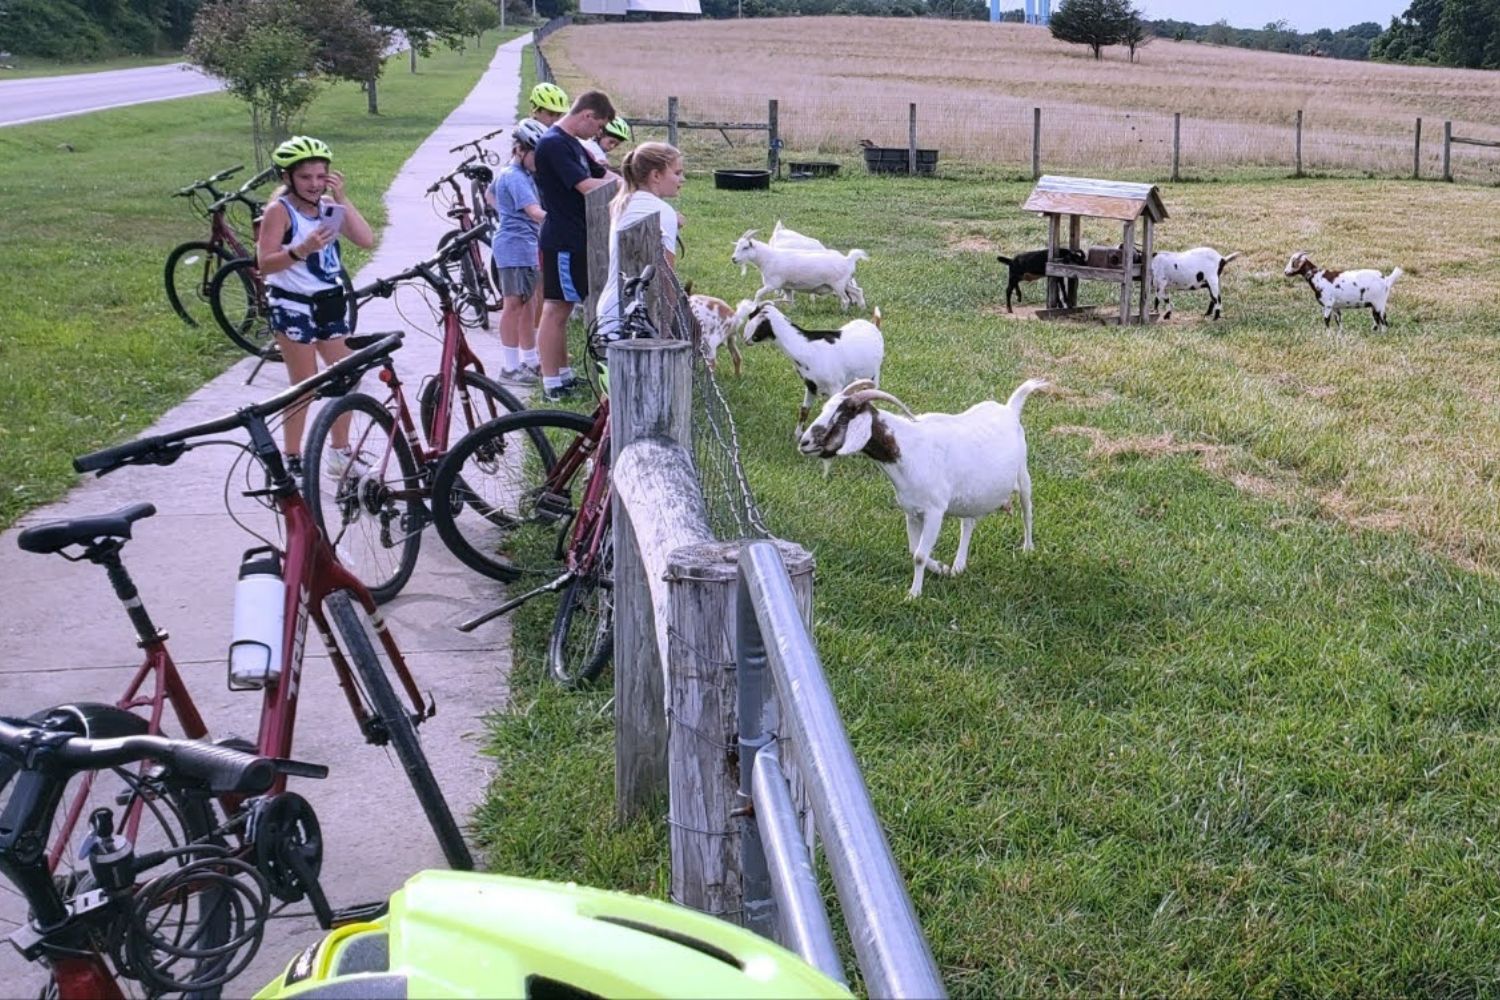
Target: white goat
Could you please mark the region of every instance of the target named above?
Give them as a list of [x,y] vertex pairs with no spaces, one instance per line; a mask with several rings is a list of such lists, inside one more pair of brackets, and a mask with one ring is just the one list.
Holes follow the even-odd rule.
[[689,305],[702,333],[702,349],[710,369],[716,369],[717,352],[720,346],[727,346],[731,356],[735,375],[741,376],[742,359],[734,333],[745,320],[754,304],[751,300],[742,300],[737,308],[731,308],[725,300],[704,294],[692,294],[690,282],[685,289],[689,294]]
[[824,250],[829,249],[820,241],[785,227],[781,220],[777,220],[769,240],[769,244],[774,247],[788,249]]
[[1375,332],[1388,329],[1386,303],[1391,288],[1404,271],[1395,266],[1387,277],[1375,269],[1362,269],[1347,271],[1319,269],[1303,250],[1291,254],[1284,273],[1288,277],[1300,275],[1306,279],[1322,309],[1326,328],[1332,318],[1337,321],[1338,330],[1342,331],[1342,308],[1368,308],[1372,310]]
[[1191,290],[1205,288],[1210,292],[1209,305],[1205,315],[1217,320],[1222,316],[1222,300],[1220,292],[1220,277],[1225,266],[1240,255],[1238,251],[1224,256],[1211,247],[1200,247],[1182,252],[1156,252],[1151,261],[1153,289],[1153,311],[1159,302],[1165,303],[1166,309],[1161,318],[1169,319],[1172,312],[1171,291],[1181,289]]
[[749,230],[737,241],[731,257],[732,262],[743,265],[754,264],[761,273],[762,285],[753,298],[758,301],[768,294],[778,291],[837,295],[844,310],[852,303],[861,309],[865,304],[863,292],[853,278],[857,261],[869,258],[864,250],[854,249],[845,254],[835,250],[808,250],[779,248],[753,238],[757,230]]
[[819,396],[830,397],[852,381],[866,379],[878,384],[884,352],[883,337],[879,327],[880,313],[877,307],[872,321],[854,319],[835,330],[807,330],[791,322],[772,302],[754,303],[745,323],[744,336],[749,345],[772,339],[788,355],[805,385],[805,396],[798,415],[795,438],[800,439],[813,402]]
[[[1014,493],[1020,496],[1023,519],[1023,550],[1032,550],[1032,504],[1025,435],[1019,418],[1027,396],[1049,383],[1035,378],[1021,384],[1003,405],[993,400],[980,403],[959,414],[929,413],[916,416],[899,400],[867,381],[854,382],[830,398],[802,436],[799,447],[803,454],[827,459],[862,452],[877,461],[895,488],[898,506],[904,511],[914,574],[908,598],[921,596],[925,570],[953,576],[965,570],[971,537],[977,519],[998,509],[1010,512]],[[957,553],[951,567],[930,558],[944,517],[957,517],[961,523]],[[907,417],[874,408],[878,399],[900,406]]]

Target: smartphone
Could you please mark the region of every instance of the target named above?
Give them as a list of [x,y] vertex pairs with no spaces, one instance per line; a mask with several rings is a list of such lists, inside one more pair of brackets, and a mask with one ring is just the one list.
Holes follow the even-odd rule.
[[341,232],[346,210],[344,205],[331,202],[323,202],[320,209],[320,228],[330,231],[336,236]]

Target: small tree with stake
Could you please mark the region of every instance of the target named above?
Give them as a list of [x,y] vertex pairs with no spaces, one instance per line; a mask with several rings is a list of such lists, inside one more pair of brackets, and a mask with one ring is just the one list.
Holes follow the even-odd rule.
[[1136,16],[1129,0],[1065,0],[1053,15],[1049,25],[1052,36],[1062,41],[1090,46],[1095,59],[1102,59],[1102,47],[1123,42],[1129,24]]

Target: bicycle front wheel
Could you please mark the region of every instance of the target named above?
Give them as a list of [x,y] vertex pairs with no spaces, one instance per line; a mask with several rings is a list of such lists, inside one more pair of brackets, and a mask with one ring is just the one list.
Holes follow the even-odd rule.
[[222,265],[234,258],[222,248],[205,241],[184,242],[172,250],[167,257],[164,272],[164,282],[167,298],[175,313],[190,327],[207,324],[212,314],[210,302],[210,288],[212,279]]
[[[476,245],[472,244],[460,254],[444,261],[444,270],[453,286],[455,302],[462,324],[470,329],[484,329],[488,324],[489,304],[495,297],[489,286],[489,279],[483,266],[481,252]],[[440,250],[462,234],[462,230],[455,229],[446,233],[440,238],[438,246]]]
[[459,870],[473,870],[474,862],[460,830],[434,777],[422,747],[411,716],[392,685],[394,669],[374,624],[362,606],[354,604],[348,593],[338,592],[329,596],[324,604],[377,723],[375,742],[387,742],[393,747],[450,867]]
[[574,514],[574,490],[584,482],[589,463],[584,460],[564,482],[553,475],[558,458],[576,442],[586,445],[593,421],[585,415],[566,411],[535,410],[503,416],[466,435],[444,456],[433,477],[431,512],[440,537],[458,559],[481,574],[503,582],[512,581],[527,573],[555,572],[561,556],[561,540]]
[[[303,491],[320,530],[334,549],[341,563],[365,584],[379,603],[394,598],[408,581],[418,558],[422,530],[426,522],[421,501],[422,478],[406,437],[395,426],[393,415],[373,397],[354,392],[323,405],[306,439]],[[334,440],[341,425],[345,431],[346,448],[335,447]]]
[[613,560],[612,539],[607,528],[593,567],[575,578],[564,591],[557,610],[547,649],[548,671],[555,680],[569,686],[577,686],[597,679],[611,660],[613,644]]
[[212,278],[209,295],[214,318],[229,339],[248,354],[270,360],[280,360],[280,355],[269,322],[269,313],[265,292],[253,259],[239,258],[223,266]]
[[[459,372],[451,407],[445,445],[450,447],[478,427],[506,414],[523,412],[527,407],[518,398],[493,379],[468,368]],[[432,378],[423,386],[419,398],[420,423],[430,447],[438,447],[435,424],[438,381]]]

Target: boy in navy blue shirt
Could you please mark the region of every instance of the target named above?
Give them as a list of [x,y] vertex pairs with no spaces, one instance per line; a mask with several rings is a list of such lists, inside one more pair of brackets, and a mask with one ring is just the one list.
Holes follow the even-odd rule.
[[597,91],[587,91],[574,102],[571,111],[542,136],[535,153],[537,187],[546,216],[539,237],[544,302],[538,340],[545,394],[550,401],[562,398],[575,384],[567,359],[566,325],[574,306],[588,296],[586,219],[584,194],[613,180],[588,154],[579,140],[594,138],[616,115],[609,96]]

